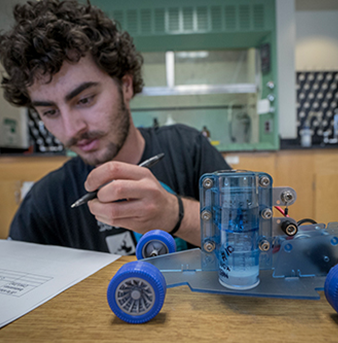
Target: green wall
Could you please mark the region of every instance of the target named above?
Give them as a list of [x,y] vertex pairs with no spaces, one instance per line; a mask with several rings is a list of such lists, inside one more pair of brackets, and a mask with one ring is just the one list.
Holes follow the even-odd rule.
[[[111,17],[119,22],[123,30],[127,30],[133,37],[137,49],[142,52],[204,50],[249,48],[254,47],[259,49],[262,44],[268,43],[270,47],[270,70],[262,74],[260,87],[259,98],[265,98],[271,91],[265,86],[268,81],[273,81],[277,86],[276,49],[275,7],[275,0],[173,0],[169,2],[156,0],[113,0],[91,0],[92,4],[101,8]],[[259,141],[252,144],[231,144],[228,139],[224,139],[225,143],[219,146],[219,150],[247,150],[278,149],[278,98],[274,103],[275,112],[259,116]],[[191,102],[186,104],[186,108],[195,107],[189,111],[183,108],[177,110],[169,108],[175,118],[182,118],[183,122],[200,129],[202,122],[210,128],[215,127],[220,132],[228,133],[228,118],[226,112],[217,109],[210,111],[204,108],[196,108],[196,99],[190,96]],[[143,103],[144,108],[154,107],[154,103],[162,103],[152,97],[137,102],[133,116],[137,125],[150,125],[153,117],[158,117],[162,122],[169,110],[148,112],[140,110],[139,102]],[[266,132],[266,125],[268,121],[272,128],[272,132]],[[169,98],[166,102],[176,103],[176,98]],[[273,92],[277,94],[276,87]],[[225,127],[221,131],[220,126]]]

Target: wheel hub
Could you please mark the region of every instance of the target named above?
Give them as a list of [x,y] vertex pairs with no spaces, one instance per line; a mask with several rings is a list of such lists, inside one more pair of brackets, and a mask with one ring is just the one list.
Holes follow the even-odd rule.
[[150,241],[143,247],[142,254],[144,257],[144,258],[157,256],[169,253],[169,249],[168,249],[167,245],[162,242],[158,240],[153,240],[151,241]]
[[115,298],[117,304],[122,311],[129,314],[137,316],[138,315],[142,315],[146,313],[153,307],[155,300],[155,293],[153,287],[145,280],[141,278],[133,277],[134,278],[129,278],[120,283],[116,289]]

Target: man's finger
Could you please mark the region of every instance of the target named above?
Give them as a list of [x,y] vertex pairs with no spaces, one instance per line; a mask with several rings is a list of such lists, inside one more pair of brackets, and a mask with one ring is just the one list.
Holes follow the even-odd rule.
[[127,180],[125,179],[134,180],[138,180],[149,175],[150,171],[146,168],[139,167],[139,166],[126,163],[118,162],[108,162],[96,168],[90,172],[85,183],[85,189],[89,192],[94,191],[98,189],[102,186],[114,180],[122,179]]

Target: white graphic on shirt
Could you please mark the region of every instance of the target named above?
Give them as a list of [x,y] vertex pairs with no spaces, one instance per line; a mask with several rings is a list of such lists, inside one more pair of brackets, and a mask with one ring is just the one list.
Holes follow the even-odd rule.
[[116,234],[109,236],[106,237],[106,242],[110,253],[121,255],[130,255],[135,253],[135,246],[132,237],[132,233],[127,231],[119,234]]
[[111,226],[105,223],[98,221],[97,220],[97,224],[99,227],[99,232],[109,231],[113,229],[118,229],[121,227]]

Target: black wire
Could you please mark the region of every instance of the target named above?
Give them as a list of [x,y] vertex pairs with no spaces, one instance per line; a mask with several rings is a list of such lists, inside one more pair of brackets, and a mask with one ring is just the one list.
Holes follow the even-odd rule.
[[299,226],[305,223],[317,224],[318,223],[314,220],[309,218],[305,218],[303,219],[298,221],[297,224]]

